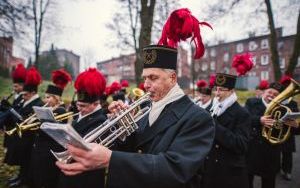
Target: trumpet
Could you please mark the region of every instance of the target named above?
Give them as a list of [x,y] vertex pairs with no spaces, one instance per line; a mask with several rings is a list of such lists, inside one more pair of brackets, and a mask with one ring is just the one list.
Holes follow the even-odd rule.
[[134,88],[133,87],[132,92],[134,96],[134,100],[136,100],[145,95],[145,93],[142,89],[138,88]]
[[[31,131],[38,130],[41,123],[40,121],[35,122],[31,121],[31,123],[26,122],[27,119],[26,120],[20,124],[16,124],[18,125],[14,128],[10,130],[5,132],[8,135],[13,135],[16,131],[20,138],[21,137],[23,132],[31,130]],[[56,121],[61,122],[65,120],[78,115],[80,113],[67,112],[66,113],[55,116],[54,117]],[[36,120],[38,119],[36,118],[34,119],[32,115],[31,117],[28,118],[29,120],[29,118]]]
[[[83,137],[83,140],[88,143],[94,142],[102,145],[106,147],[111,147],[116,139],[123,141],[125,141],[126,137],[130,136],[138,127],[137,122],[142,118],[149,113],[152,107],[151,105],[150,93],[147,93],[141,97],[136,101],[130,105],[128,109],[122,111],[116,115],[108,119],[103,123]],[[60,161],[67,163],[71,162],[72,158],[67,151],[61,152],[55,152],[51,151],[54,156]],[[139,107],[143,104],[150,104],[149,106],[142,108]],[[140,111],[135,111],[138,107]]]

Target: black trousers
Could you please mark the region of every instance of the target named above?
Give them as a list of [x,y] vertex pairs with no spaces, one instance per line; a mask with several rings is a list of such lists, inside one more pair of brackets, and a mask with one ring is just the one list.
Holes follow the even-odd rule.
[[[276,176],[270,176],[266,177],[261,177],[261,188],[275,188],[275,180]],[[249,178],[248,176],[249,182],[249,188],[254,188],[253,184],[254,176],[255,175],[249,174]]]
[[293,158],[293,152],[286,152],[282,151],[281,154],[282,158],[281,159],[281,169],[286,173],[290,173],[292,172]]

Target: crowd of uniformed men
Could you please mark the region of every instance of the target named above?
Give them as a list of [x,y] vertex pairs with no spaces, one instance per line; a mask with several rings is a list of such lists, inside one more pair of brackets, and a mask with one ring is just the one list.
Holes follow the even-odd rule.
[[[281,171],[282,175],[287,181],[291,179],[293,155],[295,151],[295,134],[299,133],[299,123],[294,119],[288,119],[283,122],[285,126],[291,127],[291,134],[285,142],[280,144],[271,144],[262,134],[262,129],[272,127],[276,121],[275,117],[265,114],[266,109],[272,100],[288,87],[292,79],[286,75],[280,82],[269,83],[263,80],[257,88],[256,96],[248,99],[244,106],[239,105],[235,88],[236,77],[245,75],[253,66],[250,54],[238,54],[233,59],[232,66],[236,71],[230,74],[218,73],[207,82],[203,80],[197,82],[196,96],[192,99],[181,89],[177,82],[176,64],[177,60],[177,43],[192,36],[196,45],[195,58],[200,58],[205,51],[201,40],[199,24],[210,25],[199,21],[186,9],[180,9],[173,12],[165,24],[159,44],[143,47],[143,70],[142,75],[144,82],[138,87],[146,93],[150,93],[151,109],[149,113],[137,122],[139,128],[123,141],[116,139],[112,148],[105,147],[100,144],[90,144],[91,150],[86,150],[70,145],[65,149],[39,128],[22,130],[17,129],[17,124],[29,125],[40,121],[34,115],[33,106],[51,107],[56,117],[69,111],[74,112],[71,120],[66,118],[60,123],[71,123],[73,128],[83,137],[92,130],[99,126],[114,114],[128,108],[139,96],[131,96],[128,81],[114,82],[108,87],[101,70],[90,68],[79,74],[76,78],[74,84],[76,96],[70,105],[65,105],[61,98],[65,87],[72,79],[69,73],[62,69],[52,71],[52,84],[48,85],[44,99],[41,99],[38,93],[38,87],[42,80],[38,71],[33,67],[26,70],[20,63],[12,73],[13,84],[12,105],[6,97],[1,102],[0,125],[4,131],[15,130],[12,134],[4,134],[5,164],[20,167],[17,176],[7,180],[8,187],[26,186],[36,188],[48,188],[63,187],[70,188],[81,187],[96,188],[107,187],[138,188],[142,187],[157,188],[197,187],[212,188],[253,188],[253,176],[261,176],[262,188],[275,188],[276,175]],[[56,160],[51,151],[66,151],[72,156],[73,160],[69,164]],[[283,100],[282,104],[294,112],[298,111],[297,103],[292,100]]]

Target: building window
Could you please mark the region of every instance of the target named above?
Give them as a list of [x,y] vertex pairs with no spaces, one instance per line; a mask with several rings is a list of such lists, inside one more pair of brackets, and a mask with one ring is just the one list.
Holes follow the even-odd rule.
[[207,56],[208,50],[205,50],[204,53],[203,58],[207,58]]
[[206,71],[208,68],[208,67],[207,63],[203,63],[201,69],[202,71]]
[[249,76],[255,77],[256,76],[256,72],[251,72],[250,71]]
[[240,53],[244,51],[243,43],[239,43],[238,45],[237,43],[236,49],[237,53]]
[[210,70],[214,71],[215,69],[216,62],[214,61],[213,60],[210,64]]
[[268,65],[269,63],[269,56],[267,55],[262,55],[261,58],[261,65]]
[[300,55],[298,58],[296,67],[300,67]]
[[280,68],[283,69],[285,68],[285,58],[280,58],[279,61]]
[[230,53],[226,52],[223,57],[224,62],[228,62],[229,60],[229,54]]
[[228,67],[225,67],[224,69],[224,73],[227,74],[229,74],[230,70]]
[[249,51],[253,51],[257,49],[258,46],[255,41],[250,41],[249,44]]
[[261,74],[261,80],[268,80],[269,78],[269,72],[267,71],[262,71]]
[[257,60],[256,56],[252,56],[253,67],[254,66],[256,66]]
[[263,39],[261,42],[261,49],[268,49],[269,47],[268,39]]
[[212,57],[216,57],[216,50],[215,49],[211,49],[210,52],[210,56]]

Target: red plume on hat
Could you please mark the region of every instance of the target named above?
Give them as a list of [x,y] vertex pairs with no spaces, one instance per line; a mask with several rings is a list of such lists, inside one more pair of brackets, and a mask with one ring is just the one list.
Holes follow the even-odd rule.
[[177,48],[178,44],[181,40],[184,41],[192,36],[191,41],[194,41],[195,47],[196,48],[194,58],[197,59],[201,58],[204,54],[205,49],[202,40],[200,33],[200,26],[198,25],[204,25],[210,27],[212,30],[212,28],[208,23],[204,22],[199,22],[191,13],[188,8],[184,8],[173,11],[163,27],[162,35],[160,39],[158,44],[161,45],[166,45],[170,47]]
[[112,93],[111,94],[111,90],[110,86],[108,86],[105,88],[105,92],[103,92],[107,95],[111,95]]
[[25,85],[38,86],[42,81],[40,73],[39,73],[35,67],[32,67],[27,71],[26,76]]
[[261,81],[258,87],[260,90],[264,90],[268,88],[269,88],[269,82],[266,80],[261,80]]
[[141,82],[138,87],[140,89],[144,91],[145,91],[144,82]]
[[203,88],[207,86],[207,82],[204,80],[198,80],[196,84],[198,88]]
[[12,77],[14,82],[16,83],[17,82],[25,82],[26,76],[26,69],[23,64],[21,64],[21,63],[17,65],[15,69],[12,73]]
[[121,84],[119,82],[115,81],[111,84],[110,89],[111,89],[111,93],[114,93],[120,90],[121,90]]
[[126,80],[122,80],[121,82],[121,86],[124,87],[129,87],[129,82]]
[[250,54],[248,53],[245,54],[237,55],[234,56],[232,66],[233,67],[235,68],[238,75],[239,76],[245,75],[246,73],[252,69],[253,65],[252,58]]
[[56,70],[52,72],[52,80],[54,84],[58,87],[62,89],[64,89],[67,84],[72,80],[71,75],[63,69],[58,69],[60,70]]
[[279,80],[280,84],[285,85],[283,86],[288,86],[290,84],[291,80],[291,76],[287,75],[283,75],[280,80],[280,82]]
[[209,88],[213,88],[215,83],[216,77],[216,75],[212,74],[211,76],[210,74],[209,87]]
[[106,81],[104,77],[100,71],[95,68],[90,68],[80,74],[79,74],[75,82],[74,86],[78,93],[79,92],[86,92],[88,95],[93,96],[101,96],[103,93],[105,89],[106,83]]

